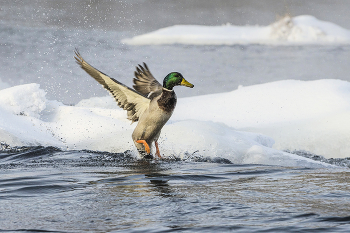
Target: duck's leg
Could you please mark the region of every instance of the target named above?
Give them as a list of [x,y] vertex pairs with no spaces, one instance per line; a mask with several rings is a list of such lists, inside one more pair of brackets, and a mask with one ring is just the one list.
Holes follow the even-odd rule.
[[149,153],[150,155],[151,150],[150,152],[150,148],[148,144],[145,140],[138,140],[135,142],[143,144],[148,155]]
[[160,153],[157,140],[155,142],[156,152],[156,156],[157,154],[158,158],[162,158],[160,154]]

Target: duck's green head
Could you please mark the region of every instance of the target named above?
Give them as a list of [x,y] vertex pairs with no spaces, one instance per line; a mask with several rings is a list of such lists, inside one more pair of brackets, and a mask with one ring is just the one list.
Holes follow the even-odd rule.
[[165,77],[163,83],[163,87],[169,90],[172,90],[174,86],[178,86],[179,85],[188,87],[193,88],[194,86],[194,85],[185,80],[181,73],[175,72],[171,72]]

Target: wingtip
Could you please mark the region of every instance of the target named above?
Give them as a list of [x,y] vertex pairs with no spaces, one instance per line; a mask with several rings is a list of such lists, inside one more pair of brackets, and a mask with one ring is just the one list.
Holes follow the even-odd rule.
[[149,69],[146,63],[144,62],[143,61],[143,65],[146,69],[147,70],[149,71]]
[[138,64],[138,68],[142,70],[144,69],[142,65]]
[[81,56],[78,48],[75,48],[74,51],[75,55],[80,57]]
[[136,72],[139,74],[143,73],[142,72],[140,68],[141,66],[140,65],[136,67]]
[[81,56],[79,51],[78,48],[75,48],[74,52],[75,54],[74,58],[75,58],[77,64],[79,64],[81,66],[84,60],[83,60],[82,56]]

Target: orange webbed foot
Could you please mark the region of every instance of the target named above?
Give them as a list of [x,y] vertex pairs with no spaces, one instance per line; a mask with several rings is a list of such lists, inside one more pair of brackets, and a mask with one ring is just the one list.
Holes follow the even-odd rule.
[[150,155],[150,148],[148,144],[145,140],[138,140],[135,142],[143,144],[148,155],[149,153]]

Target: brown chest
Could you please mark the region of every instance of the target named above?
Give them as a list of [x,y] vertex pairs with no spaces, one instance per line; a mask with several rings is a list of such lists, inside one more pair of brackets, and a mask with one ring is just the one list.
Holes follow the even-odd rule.
[[177,98],[175,92],[173,91],[163,90],[162,94],[158,100],[157,100],[159,108],[169,113],[173,111],[175,107],[177,102]]

